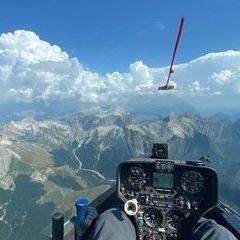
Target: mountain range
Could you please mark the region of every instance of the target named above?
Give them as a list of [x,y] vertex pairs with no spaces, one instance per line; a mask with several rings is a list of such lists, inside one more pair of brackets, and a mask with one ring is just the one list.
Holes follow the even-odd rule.
[[91,200],[112,185],[115,178],[116,169],[119,162],[134,157],[150,156],[153,143],[169,143],[169,159],[190,160],[199,159],[204,153],[210,156],[211,166],[217,170],[219,177],[219,197],[239,210],[240,206],[240,163],[238,151],[240,144],[240,122],[227,119],[202,118],[194,114],[185,113],[179,116],[173,113],[166,117],[155,118],[150,120],[145,118],[142,120],[119,108],[109,109],[95,108],[84,112],[72,112],[65,116],[50,120],[37,121],[30,118],[25,118],[19,121],[12,121],[0,126],[0,234],[8,239],[43,239],[50,226],[51,214],[55,211],[62,211],[68,219],[74,212],[74,201],[81,196],[86,196]]

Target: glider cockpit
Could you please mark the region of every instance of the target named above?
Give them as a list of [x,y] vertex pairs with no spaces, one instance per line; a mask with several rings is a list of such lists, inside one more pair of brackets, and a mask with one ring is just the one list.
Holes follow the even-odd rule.
[[151,158],[140,158],[127,161],[120,164],[118,168],[117,185],[117,192],[118,196],[124,203],[124,209],[126,213],[134,219],[135,226],[139,240],[166,240],[185,239],[189,239],[192,232],[199,219],[208,211],[216,206],[218,201],[217,188],[217,174],[212,168],[206,167],[201,161],[188,161],[188,162],[165,159]]

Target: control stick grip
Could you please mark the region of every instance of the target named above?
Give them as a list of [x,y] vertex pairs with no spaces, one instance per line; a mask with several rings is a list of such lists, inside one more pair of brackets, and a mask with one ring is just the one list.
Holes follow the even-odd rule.
[[137,199],[133,198],[135,199],[127,200],[129,201],[125,202],[124,206],[124,210],[127,215],[132,216],[136,215],[138,211],[138,207],[139,208],[137,203]]

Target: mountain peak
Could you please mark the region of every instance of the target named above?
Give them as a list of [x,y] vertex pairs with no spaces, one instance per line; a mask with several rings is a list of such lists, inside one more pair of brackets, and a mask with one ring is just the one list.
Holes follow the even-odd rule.
[[30,129],[33,125],[37,123],[35,120],[32,119],[34,118],[28,117],[26,118],[25,118],[20,121],[11,121],[9,125],[9,127],[11,127],[21,130],[25,130]]

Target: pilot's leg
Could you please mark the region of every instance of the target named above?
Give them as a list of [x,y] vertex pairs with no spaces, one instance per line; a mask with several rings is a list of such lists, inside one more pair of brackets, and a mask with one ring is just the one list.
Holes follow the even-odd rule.
[[190,240],[237,240],[233,234],[225,228],[222,226],[218,224],[213,220],[209,219],[206,219],[202,218],[199,223],[192,236],[192,239]]
[[91,240],[136,240],[136,235],[134,226],[125,213],[125,212],[120,209],[116,208],[112,209],[110,209],[101,214],[97,219],[90,237]]
[[[99,215],[96,222],[90,235],[90,240],[136,240],[136,235],[134,226],[125,213],[120,209],[110,209]],[[195,229],[193,234],[191,240],[237,240],[232,233],[222,226],[216,223],[214,220],[202,218]]]

